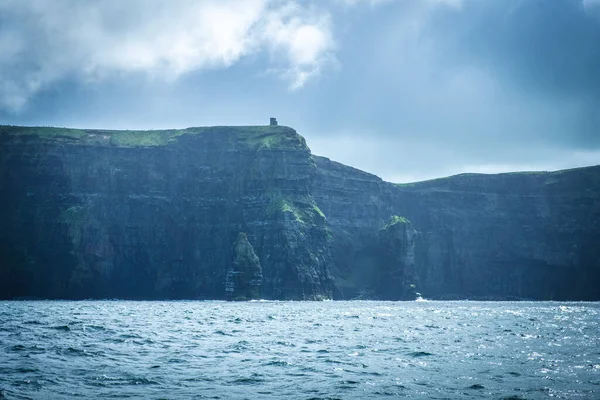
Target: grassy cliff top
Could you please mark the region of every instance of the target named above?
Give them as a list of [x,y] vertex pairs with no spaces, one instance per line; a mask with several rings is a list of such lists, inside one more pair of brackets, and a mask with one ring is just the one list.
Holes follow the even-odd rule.
[[227,138],[228,143],[260,149],[278,148],[301,145],[306,147],[305,140],[291,128],[284,126],[232,126],[194,127],[183,129],[155,130],[117,130],[77,129],[53,127],[37,127],[9,126],[0,126],[0,140],[8,137],[12,140],[20,141],[30,139],[37,139],[44,142],[98,146],[133,147],[148,147],[165,146],[172,143],[176,143],[181,137],[188,135],[217,135]]
[[527,171],[490,174],[465,173],[448,177],[435,179],[412,183],[400,184],[393,184],[397,189],[409,191],[446,191],[492,193],[508,193],[533,194],[540,191],[553,191],[564,194],[576,192],[584,192],[590,194],[600,194],[600,165],[595,166],[583,167],[554,171]]

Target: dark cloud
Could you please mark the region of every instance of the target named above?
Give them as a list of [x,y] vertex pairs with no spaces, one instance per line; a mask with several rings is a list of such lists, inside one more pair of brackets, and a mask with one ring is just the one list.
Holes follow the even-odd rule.
[[586,6],[581,0],[556,0],[552,1],[530,0],[508,0],[504,1],[467,1],[461,10],[447,10],[436,12],[430,27],[431,33],[440,39],[440,62],[450,65],[473,65],[491,72],[497,81],[509,90],[516,91],[519,98],[532,98],[547,105],[550,113],[563,116],[565,123],[558,133],[547,132],[542,133],[567,145],[572,144],[583,148],[600,146],[600,43],[600,17],[593,5]]
[[432,33],[443,41],[446,59],[467,63],[473,63],[504,74],[502,78],[510,80],[527,90],[533,90],[544,96],[575,97],[590,101],[600,101],[600,20],[593,10],[586,9],[582,0],[524,0],[478,1],[465,1],[463,9],[436,12],[431,25]]

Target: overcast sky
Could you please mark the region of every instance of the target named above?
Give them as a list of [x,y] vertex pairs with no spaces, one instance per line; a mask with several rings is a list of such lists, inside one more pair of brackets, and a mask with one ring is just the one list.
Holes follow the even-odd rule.
[[305,136],[313,152],[378,175],[387,180],[403,182],[467,172],[499,172],[517,170],[552,170],[600,163],[600,0],[126,0],[1,0],[0,5],[0,123],[114,129],[152,129],[212,125],[243,125],[266,124],[271,116]]

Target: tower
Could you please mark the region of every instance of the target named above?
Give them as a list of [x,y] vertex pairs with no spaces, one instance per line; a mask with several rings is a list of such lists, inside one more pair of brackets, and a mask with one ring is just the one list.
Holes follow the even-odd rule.
[[278,124],[277,119],[273,117],[270,118],[270,124],[268,125],[273,126],[277,126]]

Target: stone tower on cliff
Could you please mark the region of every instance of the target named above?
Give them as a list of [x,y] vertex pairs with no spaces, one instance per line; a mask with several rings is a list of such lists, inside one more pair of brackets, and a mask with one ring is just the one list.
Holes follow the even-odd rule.
[[277,126],[278,124],[277,119],[273,117],[271,117],[270,120],[270,126]]

